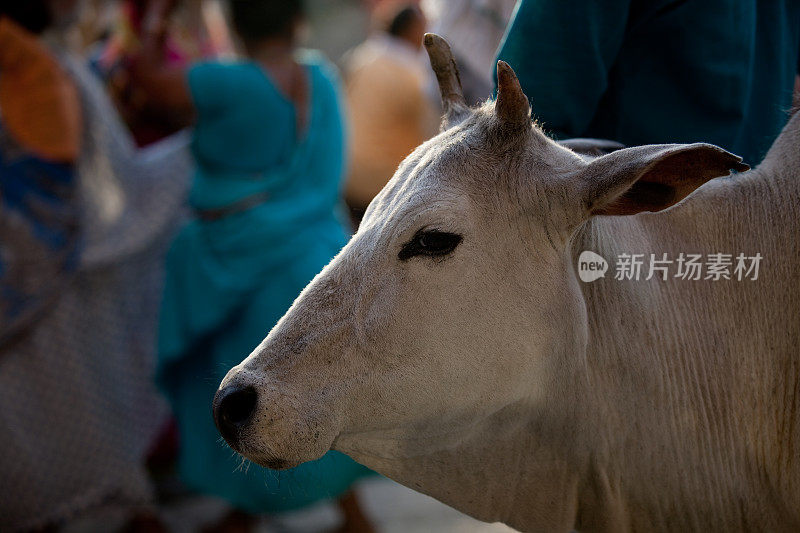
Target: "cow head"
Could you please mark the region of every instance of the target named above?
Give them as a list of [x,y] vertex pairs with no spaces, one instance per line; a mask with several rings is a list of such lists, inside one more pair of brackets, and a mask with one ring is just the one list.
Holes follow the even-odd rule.
[[479,420],[517,402],[543,406],[559,394],[566,373],[580,365],[587,335],[585,304],[575,276],[570,242],[577,229],[591,217],[662,210],[678,202],[705,181],[743,167],[739,158],[709,144],[665,145],[625,149],[590,160],[550,140],[530,119],[530,107],[510,66],[499,62],[497,99],[473,110],[465,106],[453,58],[442,38],[428,34],[424,40],[441,88],[445,111],[442,132],[409,155],[369,207],[355,236],[303,291],[262,343],[224,378],[213,404],[218,427],[232,447],[252,460],[272,468],[290,467],[319,457],[333,447],[363,460],[371,455],[399,457],[431,453],[455,443]]

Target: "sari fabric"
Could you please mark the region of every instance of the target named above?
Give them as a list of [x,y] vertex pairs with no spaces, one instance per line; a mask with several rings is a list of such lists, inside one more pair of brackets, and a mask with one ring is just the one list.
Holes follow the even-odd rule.
[[344,162],[344,136],[338,85],[333,68],[318,55],[307,53],[302,58],[310,84],[309,123],[303,132],[296,132],[294,106],[277,91],[263,70],[256,63],[200,64],[190,71],[189,84],[198,114],[192,149],[198,165],[190,195],[190,204],[199,212],[231,206],[256,195],[265,199],[261,204],[213,220],[195,219],[183,228],[171,247],[167,267],[168,275],[161,312],[159,342],[159,378],[172,403],[181,434],[180,472],[185,482],[195,489],[224,497],[236,507],[255,513],[286,510],[338,495],[367,470],[342,454],[331,452],[319,460],[288,471],[269,471],[255,465],[240,470],[241,459],[221,442],[210,413],[211,400],[223,376],[258,345],[304,287],[349,239],[339,209]]

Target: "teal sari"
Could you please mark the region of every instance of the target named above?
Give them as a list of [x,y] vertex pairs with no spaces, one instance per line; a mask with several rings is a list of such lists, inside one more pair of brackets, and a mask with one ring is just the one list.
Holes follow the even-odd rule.
[[[169,251],[159,336],[159,381],[171,402],[181,435],[179,471],[185,483],[193,489],[225,498],[236,507],[254,513],[281,511],[301,507],[321,499],[336,497],[369,471],[342,454],[331,452],[319,460],[288,471],[269,471],[255,465],[240,470],[241,460],[221,440],[211,417],[211,400],[223,376],[258,345],[304,287],[345,244],[349,236],[339,212],[344,164],[344,130],[335,71],[320,56],[308,55],[301,60],[307,68],[311,96],[308,128],[297,141],[294,108],[275,88],[259,66],[253,63],[204,64],[193,67],[188,80],[199,116],[192,147],[198,165],[189,201],[197,213],[217,213],[212,217],[197,217],[181,230]],[[246,204],[251,198],[259,198],[257,206]],[[246,205],[250,207],[230,210],[230,206]]]

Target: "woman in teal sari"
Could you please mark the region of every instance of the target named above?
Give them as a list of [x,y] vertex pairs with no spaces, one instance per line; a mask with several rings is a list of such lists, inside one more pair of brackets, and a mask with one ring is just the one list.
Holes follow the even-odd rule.
[[[180,431],[180,474],[191,488],[227,499],[234,507],[253,514],[288,510],[346,493],[353,481],[369,472],[342,454],[331,452],[318,461],[287,471],[267,471],[255,465],[240,469],[242,460],[221,443],[209,410],[215,390],[229,367],[238,363],[256,347],[304,287],[348,240],[340,199],[344,164],[345,142],[338,81],[334,68],[319,54],[294,50],[294,35],[302,9],[299,1],[234,0],[230,2],[234,26],[246,45],[249,59],[227,63],[198,64],[185,73],[167,72],[157,62],[157,53],[143,55],[134,70],[134,78],[170,106],[192,106],[196,115],[192,147],[197,166],[189,201],[196,216],[179,232],[169,253],[159,335],[159,382],[171,401]],[[352,530],[364,530],[361,518],[351,499],[344,509]],[[163,18],[150,13],[148,36],[163,34]],[[162,49],[151,37],[151,50]]]

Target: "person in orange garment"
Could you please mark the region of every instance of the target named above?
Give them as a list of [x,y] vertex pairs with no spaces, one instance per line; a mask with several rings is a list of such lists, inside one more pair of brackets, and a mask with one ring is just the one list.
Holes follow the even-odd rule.
[[392,176],[398,165],[410,152],[438,132],[439,112],[428,97],[426,91],[431,72],[426,60],[420,53],[427,20],[420,8],[412,4],[396,10],[383,31],[376,33],[349,53],[345,59],[346,94],[352,131],[350,155],[351,167],[347,182],[346,197],[354,219],[358,219],[368,204]]

